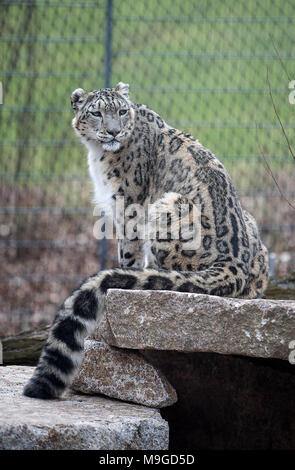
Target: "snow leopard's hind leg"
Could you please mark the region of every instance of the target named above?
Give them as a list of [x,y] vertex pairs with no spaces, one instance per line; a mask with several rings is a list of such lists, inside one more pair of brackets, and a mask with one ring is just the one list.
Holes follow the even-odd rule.
[[201,240],[200,214],[198,209],[194,203],[188,198],[174,192],[167,192],[160,198],[150,205],[149,213],[148,228],[149,237],[146,237],[144,245],[148,266],[160,269],[180,271],[198,271],[199,259],[198,253],[200,248]]
[[269,276],[269,272],[268,265],[269,267],[268,250],[261,241],[256,221],[250,213],[244,210],[243,213],[249,238],[250,250],[251,256],[249,270],[249,274],[246,285],[240,296],[242,298],[260,298],[267,287]]

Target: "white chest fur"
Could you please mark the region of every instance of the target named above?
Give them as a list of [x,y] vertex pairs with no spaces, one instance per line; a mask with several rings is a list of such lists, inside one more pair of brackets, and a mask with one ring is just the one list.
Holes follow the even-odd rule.
[[104,161],[100,161],[103,151],[100,146],[97,146],[89,148],[88,159],[89,172],[93,182],[94,188],[94,203],[99,206],[99,208],[107,213],[112,212],[114,207],[114,200],[112,197],[115,191],[111,183],[107,178],[107,167]]

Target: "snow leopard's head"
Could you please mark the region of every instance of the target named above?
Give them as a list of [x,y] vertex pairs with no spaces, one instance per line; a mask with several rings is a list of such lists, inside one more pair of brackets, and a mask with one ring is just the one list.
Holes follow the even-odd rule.
[[119,82],[115,88],[106,88],[88,92],[81,88],[76,89],[71,96],[71,101],[75,114],[72,124],[77,134],[86,145],[89,142],[94,141],[102,145],[103,150],[113,152],[119,150],[123,142],[130,137],[134,126],[134,111],[129,96],[129,85]]

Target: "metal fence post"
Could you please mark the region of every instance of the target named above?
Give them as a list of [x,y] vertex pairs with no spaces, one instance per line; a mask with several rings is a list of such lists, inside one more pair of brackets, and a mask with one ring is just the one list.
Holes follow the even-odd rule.
[[[113,0],[106,0],[106,25],[105,48],[105,87],[110,89],[111,85],[111,70],[112,62],[111,64],[112,56],[112,38],[113,16]],[[107,259],[107,255],[108,247],[107,240],[104,236],[100,242],[99,250],[101,267],[102,270],[106,268]]]
[[105,87],[110,89],[111,85],[111,69],[112,63],[111,65],[112,55],[112,38],[113,16],[113,0],[107,0],[106,7],[106,39],[105,37],[106,42],[105,47],[106,45],[105,66]]

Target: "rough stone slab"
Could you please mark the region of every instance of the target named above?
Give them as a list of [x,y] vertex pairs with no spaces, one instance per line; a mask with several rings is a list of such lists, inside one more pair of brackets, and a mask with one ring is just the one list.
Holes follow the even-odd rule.
[[138,353],[133,351],[120,349],[110,346],[103,341],[90,340],[86,340],[84,345],[85,351],[83,360],[77,375],[72,385],[73,390],[85,393],[100,393],[111,397],[144,405],[156,408],[160,408],[174,404],[177,400],[177,396],[174,389],[160,371],[157,369]]
[[124,403],[106,398],[76,394],[72,392],[68,392],[63,399],[49,400],[34,399],[22,396],[22,390],[24,385],[33,373],[34,367],[12,366],[5,367],[0,368],[0,449],[21,450],[70,450],[74,449],[83,450],[118,450],[133,449],[156,450],[168,448],[168,423],[162,419],[158,411],[143,406]]
[[102,319],[95,332],[94,337],[103,337],[108,344],[122,348],[168,350],[188,352],[216,352],[222,354],[233,354],[267,358],[288,359],[290,341],[295,340],[295,300],[277,300],[261,299],[249,300],[228,298],[199,294],[164,291],[131,291],[116,289],[108,290],[106,304],[106,317]]

